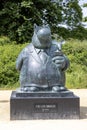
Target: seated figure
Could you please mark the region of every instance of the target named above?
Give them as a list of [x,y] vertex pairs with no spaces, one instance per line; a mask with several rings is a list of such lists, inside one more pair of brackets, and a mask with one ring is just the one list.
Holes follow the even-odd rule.
[[50,91],[55,92],[64,91],[68,90],[65,87],[65,71],[69,66],[69,61],[67,57],[63,54],[57,42],[52,40],[51,35],[51,31],[48,25],[39,26],[35,25],[34,26],[34,33],[32,38],[32,42],[22,50],[17,59],[16,63],[16,67],[20,72],[20,90],[23,91],[31,92],[44,91]]

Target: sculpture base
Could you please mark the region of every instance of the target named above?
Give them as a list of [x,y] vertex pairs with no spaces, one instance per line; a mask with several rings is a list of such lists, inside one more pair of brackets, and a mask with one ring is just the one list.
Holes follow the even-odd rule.
[[79,119],[80,111],[79,101],[79,97],[76,96],[71,92],[70,91],[57,93],[47,92],[31,92],[33,93],[25,92],[21,92],[13,91],[11,95],[10,104],[10,119],[13,120],[21,120],[38,119]]

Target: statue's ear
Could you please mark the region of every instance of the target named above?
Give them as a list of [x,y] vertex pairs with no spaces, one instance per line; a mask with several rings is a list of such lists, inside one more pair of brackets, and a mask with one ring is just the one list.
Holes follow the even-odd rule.
[[34,26],[34,30],[37,28],[37,24],[35,22]]
[[36,23],[34,25],[34,32],[37,32],[38,31],[38,27]]
[[49,25],[48,24],[44,26],[46,26],[46,27],[50,29]]

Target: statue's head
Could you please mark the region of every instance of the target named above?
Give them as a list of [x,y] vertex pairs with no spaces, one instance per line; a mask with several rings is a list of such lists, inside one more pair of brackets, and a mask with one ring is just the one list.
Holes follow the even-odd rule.
[[51,44],[51,40],[52,42],[51,37],[51,31],[49,26],[48,25],[38,26],[35,24],[34,27],[34,34],[32,38],[32,42],[34,46],[34,47],[42,49],[47,48],[49,48]]

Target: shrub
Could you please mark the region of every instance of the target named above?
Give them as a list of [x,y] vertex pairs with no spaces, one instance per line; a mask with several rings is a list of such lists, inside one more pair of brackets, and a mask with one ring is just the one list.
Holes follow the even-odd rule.
[[2,36],[0,38],[0,45],[8,44],[11,43],[10,39],[8,37]]
[[83,40],[85,41],[74,40],[72,39],[68,41],[67,41],[65,45],[63,46],[63,50],[64,52],[68,57],[70,61],[70,68],[67,70],[66,79],[67,77],[66,81],[66,85],[70,88],[87,88],[87,41]]
[[0,87],[6,86],[4,87],[9,86],[10,88],[10,86],[15,84],[16,83],[17,84],[19,78],[19,74],[15,68],[15,62],[18,55],[22,48],[25,48],[23,47],[27,44],[19,45],[17,45],[13,44],[9,43],[11,44],[6,44],[2,46],[0,44]]
[[[87,41],[82,41],[70,39],[71,40],[66,41],[66,44],[63,45],[63,51],[65,55],[69,58],[70,62],[70,66],[66,73],[66,87],[69,88],[87,88]],[[2,41],[3,41],[1,45],[0,43],[0,88],[4,88],[7,89],[11,88],[12,89],[18,87],[19,87],[19,74],[17,70],[15,69],[15,65],[16,59],[21,50],[28,44],[12,44],[15,42],[10,42],[7,37],[7,40],[2,38],[2,40],[0,39]],[[5,40],[5,44],[4,42]]]

